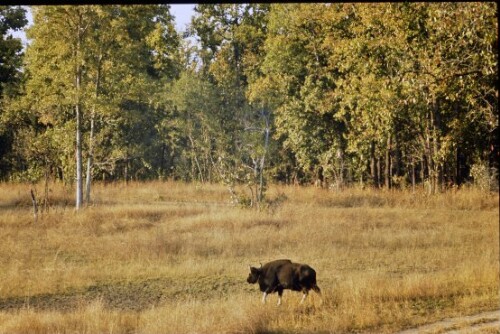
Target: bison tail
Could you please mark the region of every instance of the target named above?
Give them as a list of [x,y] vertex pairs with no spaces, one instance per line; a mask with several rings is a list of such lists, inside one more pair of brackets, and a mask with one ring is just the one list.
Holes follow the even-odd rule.
[[315,284],[312,288],[312,290],[316,292],[317,294],[321,295],[321,291],[319,287],[316,285]]

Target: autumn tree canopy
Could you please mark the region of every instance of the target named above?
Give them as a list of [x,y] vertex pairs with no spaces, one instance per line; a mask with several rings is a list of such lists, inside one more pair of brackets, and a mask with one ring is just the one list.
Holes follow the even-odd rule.
[[498,45],[497,6],[495,2],[449,3],[390,3],[198,4],[187,34],[198,41],[191,44],[176,33],[168,5],[45,6],[32,8],[34,23],[26,32],[30,42],[23,55],[21,42],[8,34],[26,25],[25,12],[18,7],[0,7],[0,57],[0,104],[1,178],[8,180],[38,180],[46,177],[72,184],[77,179],[77,202],[83,203],[83,192],[90,196],[90,180],[118,180],[168,178],[202,182],[224,182],[230,189],[236,184],[245,184],[251,189],[252,201],[261,201],[267,182],[314,183],[336,189],[355,184],[384,188],[422,186],[433,192],[481,178],[497,180],[498,156]]

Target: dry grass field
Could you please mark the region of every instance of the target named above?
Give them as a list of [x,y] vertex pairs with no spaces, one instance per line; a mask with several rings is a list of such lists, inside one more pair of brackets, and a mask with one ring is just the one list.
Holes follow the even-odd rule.
[[[497,309],[499,305],[499,196],[468,189],[430,196],[420,193],[350,189],[339,193],[313,188],[270,186],[268,198],[287,197],[284,201],[260,212],[228,205],[228,193],[223,186],[152,182],[123,184],[95,185],[94,205],[78,213],[72,207],[73,190],[57,184],[50,184],[51,209],[34,223],[28,185],[0,184],[0,333],[358,333],[362,332],[389,333],[446,318]],[[276,307],[277,295],[271,295],[263,306],[258,286],[246,283],[248,264],[257,265],[280,257],[310,264],[317,272],[318,283],[323,293],[322,299],[314,293],[300,306],[301,293],[285,291],[282,306]]]

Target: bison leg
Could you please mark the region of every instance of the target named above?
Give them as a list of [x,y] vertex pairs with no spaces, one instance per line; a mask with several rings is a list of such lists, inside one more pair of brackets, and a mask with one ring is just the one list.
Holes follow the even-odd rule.
[[263,292],[262,303],[265,304],[266,302],[267,292]]
[[300,304],[302,304],[305,300],[308,294],[308,291],[307,290],[303,290],[303,294]]
[[279,289],[281,290],[278,290],[278,299],[277,306],[280,306],[281,304],[282,299],[283,289]]

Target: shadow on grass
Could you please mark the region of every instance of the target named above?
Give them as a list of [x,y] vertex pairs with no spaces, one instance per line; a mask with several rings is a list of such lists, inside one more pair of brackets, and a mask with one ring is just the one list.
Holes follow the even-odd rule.
[[110,309],[132,311],[141,311],[161,304],[167,301],[191,299],[206,300],[219,297],[223,298],[230,295],[232,291],[239,291],[248,289],[243,281],[237,281],[224,276],[216,276],[212,277],[201,277],[177,281],[171,278],[156,278],[139,281],[125,282],[100,283],[81,289],[71,289],[58,293],[51,293],[28,296],[11,297],[0,299],[0,311],[12,311],[21,309],[54,310],[66,312],[75,310],[98,299],[102,301],[106,308]]

